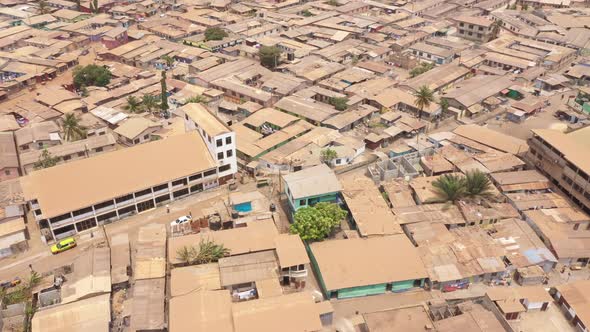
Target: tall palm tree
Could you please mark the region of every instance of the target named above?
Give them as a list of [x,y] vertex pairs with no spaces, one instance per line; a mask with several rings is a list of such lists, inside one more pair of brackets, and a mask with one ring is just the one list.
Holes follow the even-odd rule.
[[475,169],[477,170],[466,171],[465,184],[466,185],[465,192],[465,196],[474,198],[476,197],[487,198],[493,195],[492,190],[492,186],[491,182],[487,176],[482,171]]
[[173,58],[167,55],[165,55],[160,58],[165,62],[168,68],[171,68],[175,61]]
[[144,94],[141,102],[143,106],[147,111],[151,113],[154,109],[158,108],[159,104],[158,103],[159,98],[153,95],[149,94]]
[[436,180],[432,182],[435,192],[439,197],[446,201],[456,202],[460,199],[465,196],[466,192],[466,181],[465,177],[461,175],[451,174],[444,174]]
[[141,109],[141,102],[137,97],[133,96],[128,96],[126,100],[127,103],[128,104],[123,107],[124,109],[130,111],[128,112],[134,113],[139,112]]
[[64,117],[61,122],[62,129],[64,132],[65,137],[64,137],[66,141],[72,141],[84,138],[86,137],[86,128],[80,124],[81,119],[73,113],[67,113]]
[[421,119],[424,108],[425,108],[429,107],[432,102],[434,102],[434,96],[432,91],[428,86],[424,85],[423,84],[414,94],[415,99],[414,103],[419,109],[419,111],[418,118]]

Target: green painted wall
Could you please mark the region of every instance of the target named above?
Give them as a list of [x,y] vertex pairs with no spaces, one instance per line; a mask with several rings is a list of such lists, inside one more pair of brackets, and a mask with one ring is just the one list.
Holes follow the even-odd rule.
[[374,285],[357,287],[342,289],[338,290],[338,299],[342,299],[356,297],[381,294],[385,293],[387,284],[380,284]]
[[[414,288],[414,281],[416,280],[408,280],[406,281],[393,282],[392,285],[392,291],[395,292],[400,292]],[[423,287],[424,285],[424,279],[420,279],[420,286]]]
[[[289,200],[292,210],[295,211],[302,207],[304,207],[316,204],[320,202],[336,202],[338,195],[337,191],[332,193],[328,193],[320,195],[312,196],[294,200],[289,197]],[[306,200],[306,204],[302,206],[300,200]]]

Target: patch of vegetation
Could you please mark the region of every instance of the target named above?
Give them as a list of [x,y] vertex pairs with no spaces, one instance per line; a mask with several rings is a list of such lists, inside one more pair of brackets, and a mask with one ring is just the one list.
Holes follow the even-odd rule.
[[80,89],[81,87],[96,86],[103,87],[109,84],[112,75],[106,67],[92,64],[85,66],[79,66],[73,69],[73,83],[76,89]]
[[341,221],[346,217],[347,211],[343,210],[338,204],[332,203],[322,202],[313,206],[309,206],[301,208],[295,213],[294,222],[290,227],[290,232],[294,234],[299,234],[302,240],[307,241],[320,241],[328,237],[334,229],[335,229],[339,226]]

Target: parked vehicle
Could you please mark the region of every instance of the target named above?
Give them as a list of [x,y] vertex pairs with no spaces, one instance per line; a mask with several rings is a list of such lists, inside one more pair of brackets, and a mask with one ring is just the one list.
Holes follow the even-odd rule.
[[171,222],[171,226],[179,225],[187,223],[192,221],[192,217],[187,215],[188,216],[182,216],[175,220]]
[[75,239],[70,237],[65,239],[61,240],[52,246],[51,249],[52,254],[57,254],[70,249],[74,248],[77,244]]
[[469,287],[469,283],[467,282],[463,282],[461,283],[457,283],[453,284],[445,285],[442,290],[444,292],[451,292],[462,289],[466,289]]
[[0,282],[0,289],[6,289],[14,287],[20,284],[21,283],[21,279],[17,277],[16,277],[11,281]]

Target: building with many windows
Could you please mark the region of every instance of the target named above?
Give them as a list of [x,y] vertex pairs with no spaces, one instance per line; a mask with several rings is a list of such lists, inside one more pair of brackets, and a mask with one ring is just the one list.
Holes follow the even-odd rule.
[[64,238],[115,220],[151,209],[163,204],[219,185],[220,174],[232,176],[228,171],[219,166],[201,137],[194,132],[170,137],[165,139],[72,162],[33,172],[22,179],[21,183],[25,197],[40,227],[47,236],[56,239]]
[[544,129],[537,129],[533,130],[533,137],[529,139],[528,143],[530,147],[527,156],[532,163],[573,201],[581,207],[586,213],[590,213],[590,160],[588,156],[589,149],[586,143],[590,137],[590,128],[585,128],[566,134],[556,130]]
[[183,106],[179,109],[184,115],[186,131],[195,131],[199,133],[218,166],[219,174],[219,181],[222,185],[232,178],[237,171],[236,146],[236,138],[235,134],[224,122],[214,115],[203,105],[196,103],[190,103]]
[[494,37],[493,21],[483,17],[479,17],[462,16],[454,18],[456,23],[457,33],[460,37],[470,40],[481,42],[487,42],[493,39]]

